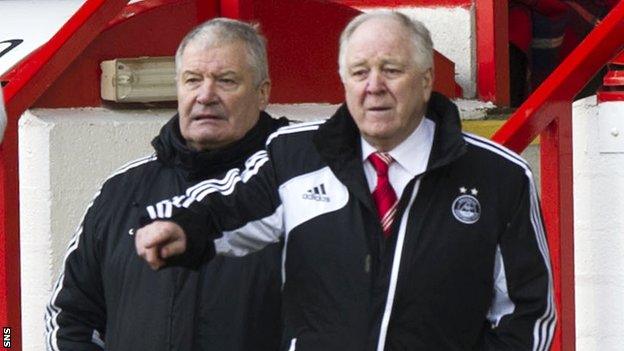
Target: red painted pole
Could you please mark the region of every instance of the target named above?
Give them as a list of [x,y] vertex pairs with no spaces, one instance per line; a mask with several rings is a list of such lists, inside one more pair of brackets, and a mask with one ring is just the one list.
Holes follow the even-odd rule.
[[[220,0],[220,15],[224,17],[243,20],[249,20],[253,19],[254,12],[253,10],[254,0]],[[272,6],[269,4],[263,4],[263,6]]]
[[517,110],[505,124],[494,134],[493,139],[504,144],[517,152],[524,150],[555,118],[558,104],[570,104],[573,98],[602,67],[624,49],[624,1],[621,1],[603,20],[576,48]]
[[7,332],[10,332],[10,348],[21,350],[20,284],[19,245],[18,182],[17,155],[17,118],[8,118],[4,139],[0,147],[0,326],[3,330],[3,338],[7,337]]
[[20,115],[36,101],[53,82],[106,26],[108,22],[122,10],[129,0],[87,0],[83,5],[49,41],[15,66],[1,79],[8,81],[4,89],[6,108],[8,120],[4,141],[0,147],[0,325],[6,333],[6,328],[10,328],[11,349],[21,350],[21,344],[19,230],[19,198],[17,122]]
[[553,342],[552,350],[559,350],[570,351],[575,350],[575,296],[574,273],[574,235],[573,202],[572,119],[572,104],[562,104],[557,111],[553,111],[556,115],[556,119],[540,134],[541,179],[543,210],[553,271],[556,303],[558,308],[558,322]]
[[197,23],[199,24],[212,18],[215,14],[220,15],[219,10],[219,1],[196,0],[197,18]]
[[510,101],[509,90],[509,63],[508,40],[508,0],[476,0],[475,4],[477,32],[477,51],[477,96],[480,100],[493,102],[500,106],[508,106]]

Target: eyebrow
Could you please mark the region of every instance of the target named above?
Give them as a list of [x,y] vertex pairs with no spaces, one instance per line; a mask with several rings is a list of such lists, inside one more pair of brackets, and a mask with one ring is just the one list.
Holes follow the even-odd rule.
[[187,70],[186,70],[182,72],[180,76],[197,75],[201,75],[201,74],[195,71]]
[[352,67],[361,66],[366,64],[366,60],[364,59],[360,59],[353,62],[349,63],[348,62],[348,67]]
[[360,68],[362,67],[366,67],[366,61],[357,61],[353,63],[347,65],[347,69],[351,70],[354,69]]
[[230,75],[238,76],[238,73],[236,71],[230,70],[226,70],[228,71],[218,73],[217,76],[220,77]]
[[382,61],[382,66],[390,65],[394,66],[403,67],[408,66],[403,62],[401,62],[393,60],[387,60],[383,62]]
[[[232,70],[228,70],[226,71],[217,73],[215,76],[218,77],[228,76],[229,75],[238,76],[237,72]],[[199,72],[192,70],[186,70],[181,73],[181,77],[192,75],[202,76],[203,74]]]

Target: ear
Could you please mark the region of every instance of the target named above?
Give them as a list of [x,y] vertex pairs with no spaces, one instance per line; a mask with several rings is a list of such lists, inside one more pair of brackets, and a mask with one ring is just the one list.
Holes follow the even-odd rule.
[[269,100],[271,88],[271,81],[267,79],[261,83],[258,89],[258,93],[259,103],[260,110],[264,110],[267,107]]
[[428,102],[430,98],[432,92],[434,79],[434,75],[433,68],[428,68],[424,73],[423,71],[422,81],[423,101]]

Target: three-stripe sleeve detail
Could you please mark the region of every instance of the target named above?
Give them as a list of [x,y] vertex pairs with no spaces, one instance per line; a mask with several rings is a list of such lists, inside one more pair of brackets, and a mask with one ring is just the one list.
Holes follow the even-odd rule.
[[211,179],[200,182],[186,190],[184,195],[176,196],[170,199],[166,199],[159,202],[154,205],[150,205],[146,207],[148,214],[152,220],[157,219],[166,219],[171,218],[173,211],[173,207],[182,207],[187,208],[196,202],[200,202],[208,195],[215,192],[219,192],[223,195],[229,195],[235,190],[236,184],[242,181],[244,183],[257,174],[261,168],[269,159],[265,150],[261,150],[252,155],[245,163],[245,170],[241,173],[239,169],[235,168],[228,171],[224,177],[220,179]]
[[[230,169],[222,179],[213,179],[202,181],[187,189],[183,195],[177,196],[171,199],[165,199],[156,204],[147,206],[146,210],[152,220],[159,219],[166,219],[171,218],[173,207],[179,208],[182,207],[186,208],[190,207],[193,203],[202,201],[208,195],[215,192],[219,192],[223,195],[229,195],[235,190],[236,186],[239,182],[245,183],[258,173],[262,166],[269,161],[267,150],[260,150],[248,158],[245,163],[245,169],[241,172],[238,168]],[[279,129],[268,137],[266,144],[269,145],[274,138],[281,135],[296,133],[315,130],[326,121],[315,121],[317,122],[304,123],[283,127]]]
[[464,133],[465,139],[468,143],[495,153],[516,164],[522,168],[529,181],[530,187],[530,220],[534,231],[537,244],[548,274],[548,293],[545,312],[536,321],[533,328],[533,351],[543,351],[548,350],[553,338],[556,319],[556,314],[554,301],[552,273],[545,230],[542,220],[537,192],[532,173],[527,163],[522,158],[512,151],[487,139],[470,134]]

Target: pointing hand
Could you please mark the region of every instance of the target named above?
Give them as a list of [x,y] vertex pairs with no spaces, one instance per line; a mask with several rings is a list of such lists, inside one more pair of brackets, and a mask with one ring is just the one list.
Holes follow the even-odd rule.
[[151,268],[155,270],[160,268],[165,265],[165,259],[177,255],[181,254],[186,251],[186,245],[187,241],[186,236],[183,230],[178,224],[168,221],[155,221],[141,228],[136,232],[135,239],[135,243],[137,254],[145,260]]

